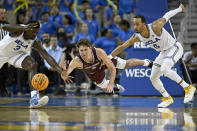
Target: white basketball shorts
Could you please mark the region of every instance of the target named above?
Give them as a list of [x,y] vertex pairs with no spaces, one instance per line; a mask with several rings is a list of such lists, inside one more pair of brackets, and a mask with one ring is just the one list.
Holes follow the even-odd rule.
[[14,67],[21,68],[22,68],[22,62],[25,58],[26,57],[30,54],[24,53],[18,53],[13,55],[7,56],[3,55],[2,56],[0,52],[0,68],[6,63],[8,63],[14,66]]

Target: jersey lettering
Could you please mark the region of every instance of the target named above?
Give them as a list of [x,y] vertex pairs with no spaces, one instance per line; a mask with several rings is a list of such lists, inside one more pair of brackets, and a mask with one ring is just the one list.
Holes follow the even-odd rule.
[[16,51],[20,49],[22,47],[26,49],[27,49],[28,45],[24,45],[24,42],[21,41],[17,39],[16,41],[15,39],[15,43],[18,45],[13,49]]
[[147,45],[153,44],[153,46],[154,48],[159,49],[161,47],[156,44],[153,43],[155,43],[161,40],[159,38],[155,38],[154,42],[153,40],[151,40],[147,41],[146,44]]

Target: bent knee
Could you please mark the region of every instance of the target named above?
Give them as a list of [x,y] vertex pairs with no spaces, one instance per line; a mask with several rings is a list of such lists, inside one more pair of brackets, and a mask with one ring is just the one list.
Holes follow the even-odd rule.
[[22,68],[26,70],[33,70],[37,68],[37,63],[34,59],[30,57],[26,57],[22,63]]
[[161,72],[166,76],[169,72],[170,70],[171,69],[165,66],[162,66],[161,68]]

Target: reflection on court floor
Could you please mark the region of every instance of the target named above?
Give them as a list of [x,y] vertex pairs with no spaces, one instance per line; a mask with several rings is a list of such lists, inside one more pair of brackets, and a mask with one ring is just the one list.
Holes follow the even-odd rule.
[[158,108],[156,107],[160,100],[159,98],[155,97],[115,97],[111,96],[93,97],[78,97],[71,96],[67,97],[51,97],[49,103],[46,107],[38,109],[28,109],[29,99],[25,97],[21,97],[1,98],[0,105],[0,130],[14,130],[29,131],[27,130],[36,131],[40,130],[43,131],[64,131],[62,130],[71,131],[140,131],[144,130],[149,131],[150,130],[156,131],[173,130],[177,131],[181,130],[188,131],[196,131],[197,115],[197,96],[192,103],[187,104],[183,104],[183,97],[178,97],[174,98],[175,103],[168,108]]

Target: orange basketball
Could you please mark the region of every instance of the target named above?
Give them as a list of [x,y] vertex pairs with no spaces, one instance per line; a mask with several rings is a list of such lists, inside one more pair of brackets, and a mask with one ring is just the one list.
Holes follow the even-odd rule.
[[41,91],[46,89],[49,83],[48,77],[44,74],[40,73],[38,73],[34,75],[32,79],[32,84],[34,88],[35,89]]

